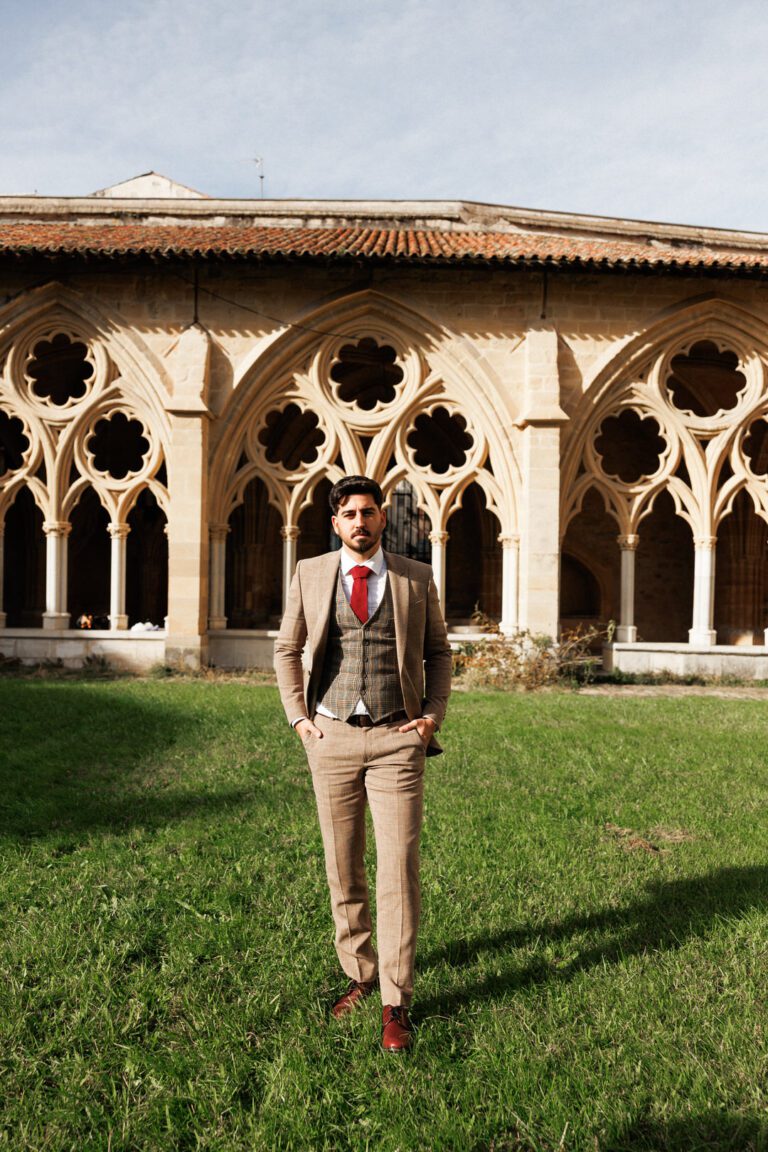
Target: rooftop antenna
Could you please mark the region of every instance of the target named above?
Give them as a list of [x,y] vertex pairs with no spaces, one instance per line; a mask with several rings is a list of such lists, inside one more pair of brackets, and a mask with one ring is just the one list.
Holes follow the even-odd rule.
[[254,162],[257,166],[259,170],[260,190],[260,195],[263,200],[264,196],[264,162],[262,157],[254,157]]

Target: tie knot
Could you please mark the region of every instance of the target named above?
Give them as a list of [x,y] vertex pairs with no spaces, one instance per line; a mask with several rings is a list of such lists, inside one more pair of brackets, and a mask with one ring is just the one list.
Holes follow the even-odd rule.
[[370,575],[372,570],[367,566],[357,565],[352,567],[349,571],[353,578],[354,579],[367,579]]

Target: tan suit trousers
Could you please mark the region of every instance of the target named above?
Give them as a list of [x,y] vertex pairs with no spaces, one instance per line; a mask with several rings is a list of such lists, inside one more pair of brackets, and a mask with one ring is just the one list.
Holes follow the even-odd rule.
[[[419,865],[419,841],[422,821],[425,748],[416,730],[401,734],[398,729],[403,720],[361,729],[316,713],[312,721],[323,733],[323,739],[307,735],[304,740],[317,802],[335,929],[336,950],[343,970],[350,979],[369,982],[379,977],[383,1004],[410,1005],[413,993],[413,975],[420,906]],[[369,892],[364,865],[366,800],[370,808],[376,844],[377,951],[373,945]]]

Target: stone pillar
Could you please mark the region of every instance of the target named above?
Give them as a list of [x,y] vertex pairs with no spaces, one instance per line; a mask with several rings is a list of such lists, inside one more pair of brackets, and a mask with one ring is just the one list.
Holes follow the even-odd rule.
[[441,606],[445,612],[445,587],[446,583],[445,552],[447,543],[450,537],[448,532],[433,531],[428,534],[432,548],[431,561],[435,583]]
[[519,454],[522,482],[520,502],[519,625],[533,633],[557,637],[559,621],[560,533],[560,427],[568,418],[559,405],[558,340],[556,331],[544,324],[527,332],[525,344],[525,395],[522,413],[515,422],[520,431]]
[[226,559],[226,538],[230,531],[229,524],[210,525],[210,596],[208,630],[226,630],[227,620],[225,613]]
[[716,633],[713,627],[715,561],[716,537],[702,537],[694,539],[695,552],[693,610],[692,627],[689,631],[689,643],[698,646],[710,646],[716,643]]
[[637,639],[637,629],[634,623],[635,589],[635,566],[636,552],[640,539],[638,535],[618,535],[617,541],[621,551],[621,588],[620,619],[616,629],[615,638],[616,642],[635,643]]
[[6,614],[3,610],[4,598],[4,524],[0,524],[0,629],[6,628]]
[[67,629],[69,625],[69,614],[66,609],[67,603],[67,572],[68,538],[71,531],[71,523],[64,521],[44,521],[43,528],[46,538],[46,609],[43,615],[43,628],[49,630]]
[[522,473],[524,477],[522,529],[520,560],[520,620],[522,627],[534,633],[557,637],[559,621],[559,561],[560,551],[559,528],[560,481],[560,431],[558,427],[527,426],[523,433]]
[[508,535],[500,534],[498,539],[502,546],[502,615],[499,627],[502,634],[509,635],[514,634],[518,629],[519,562],[520,550],[520,539],[518,535]]
[[207,400],[209,382],[210,338],[203,327],[195,322],[183,332],[169,358],[168,368],[173,380],[173,398],[169,404],[170,432],[167,463],[170,499],[168,526],[169,558],[169,609],[166,624],[166,662],[197,669],[208,662],[209,570],[208,493],[209,449],[209,415]]
[[283,542],[282,600],[282,611],[285,612],[289,590],[296,564],[297,542],[300,535],[300,529],[296,526],[281,526],[281,535]]
[[128,617],[125,611],[126,573],[126,560],[127,538],[130,528],[127,523],[110,523],[108,529],[111,539],[110,619],[110,625],[112,630],[126,630],[128,626]]
[[173,415],[168,464],[170,499],[168,524],[169,564],[168,612],[166,642],[166,659],[167,663],[195,669],[207,664],[208,572],[207,478],[208,462],[208,421],[195,416]]

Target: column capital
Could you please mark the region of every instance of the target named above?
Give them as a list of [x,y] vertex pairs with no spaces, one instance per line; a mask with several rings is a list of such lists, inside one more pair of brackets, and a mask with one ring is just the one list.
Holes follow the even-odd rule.
[[617,536],[617,542],[621,550],[626,551],[633,551],[637,550],[640,540],[640,535],[634,534],[620,535]]
[[108,534],[114,539],[125,539],[131,530],[129,525],[126,523],[110,523],[108,526]]
[[717,536],[701,536],[699,537],[694,537],[693,541],[696,549],[707,550],[714,550],[717,543]]
[[508,534],[500,533],[497,537],[498,542],[502,544],[502,549],[514,549],[519,550],[520,544],[520,538],[519,534]]
[[230,532],[231,530],[229,523],[217,523],[213,524],[209,524],[209,532],[211,540],[224,540]]
[[296,525],[283,525],[280,530],[281,536],[284,541],[295,541],[300,537],[301,531]]
[[448,541],[450,537],[448,531],[431,531],[428,538],[431,544],[435,546],[445,545]]
[[43,530],[46,536],[67,538],[71,532],[72,528],[70,521],[49,521],[45,520],[43,524]]

